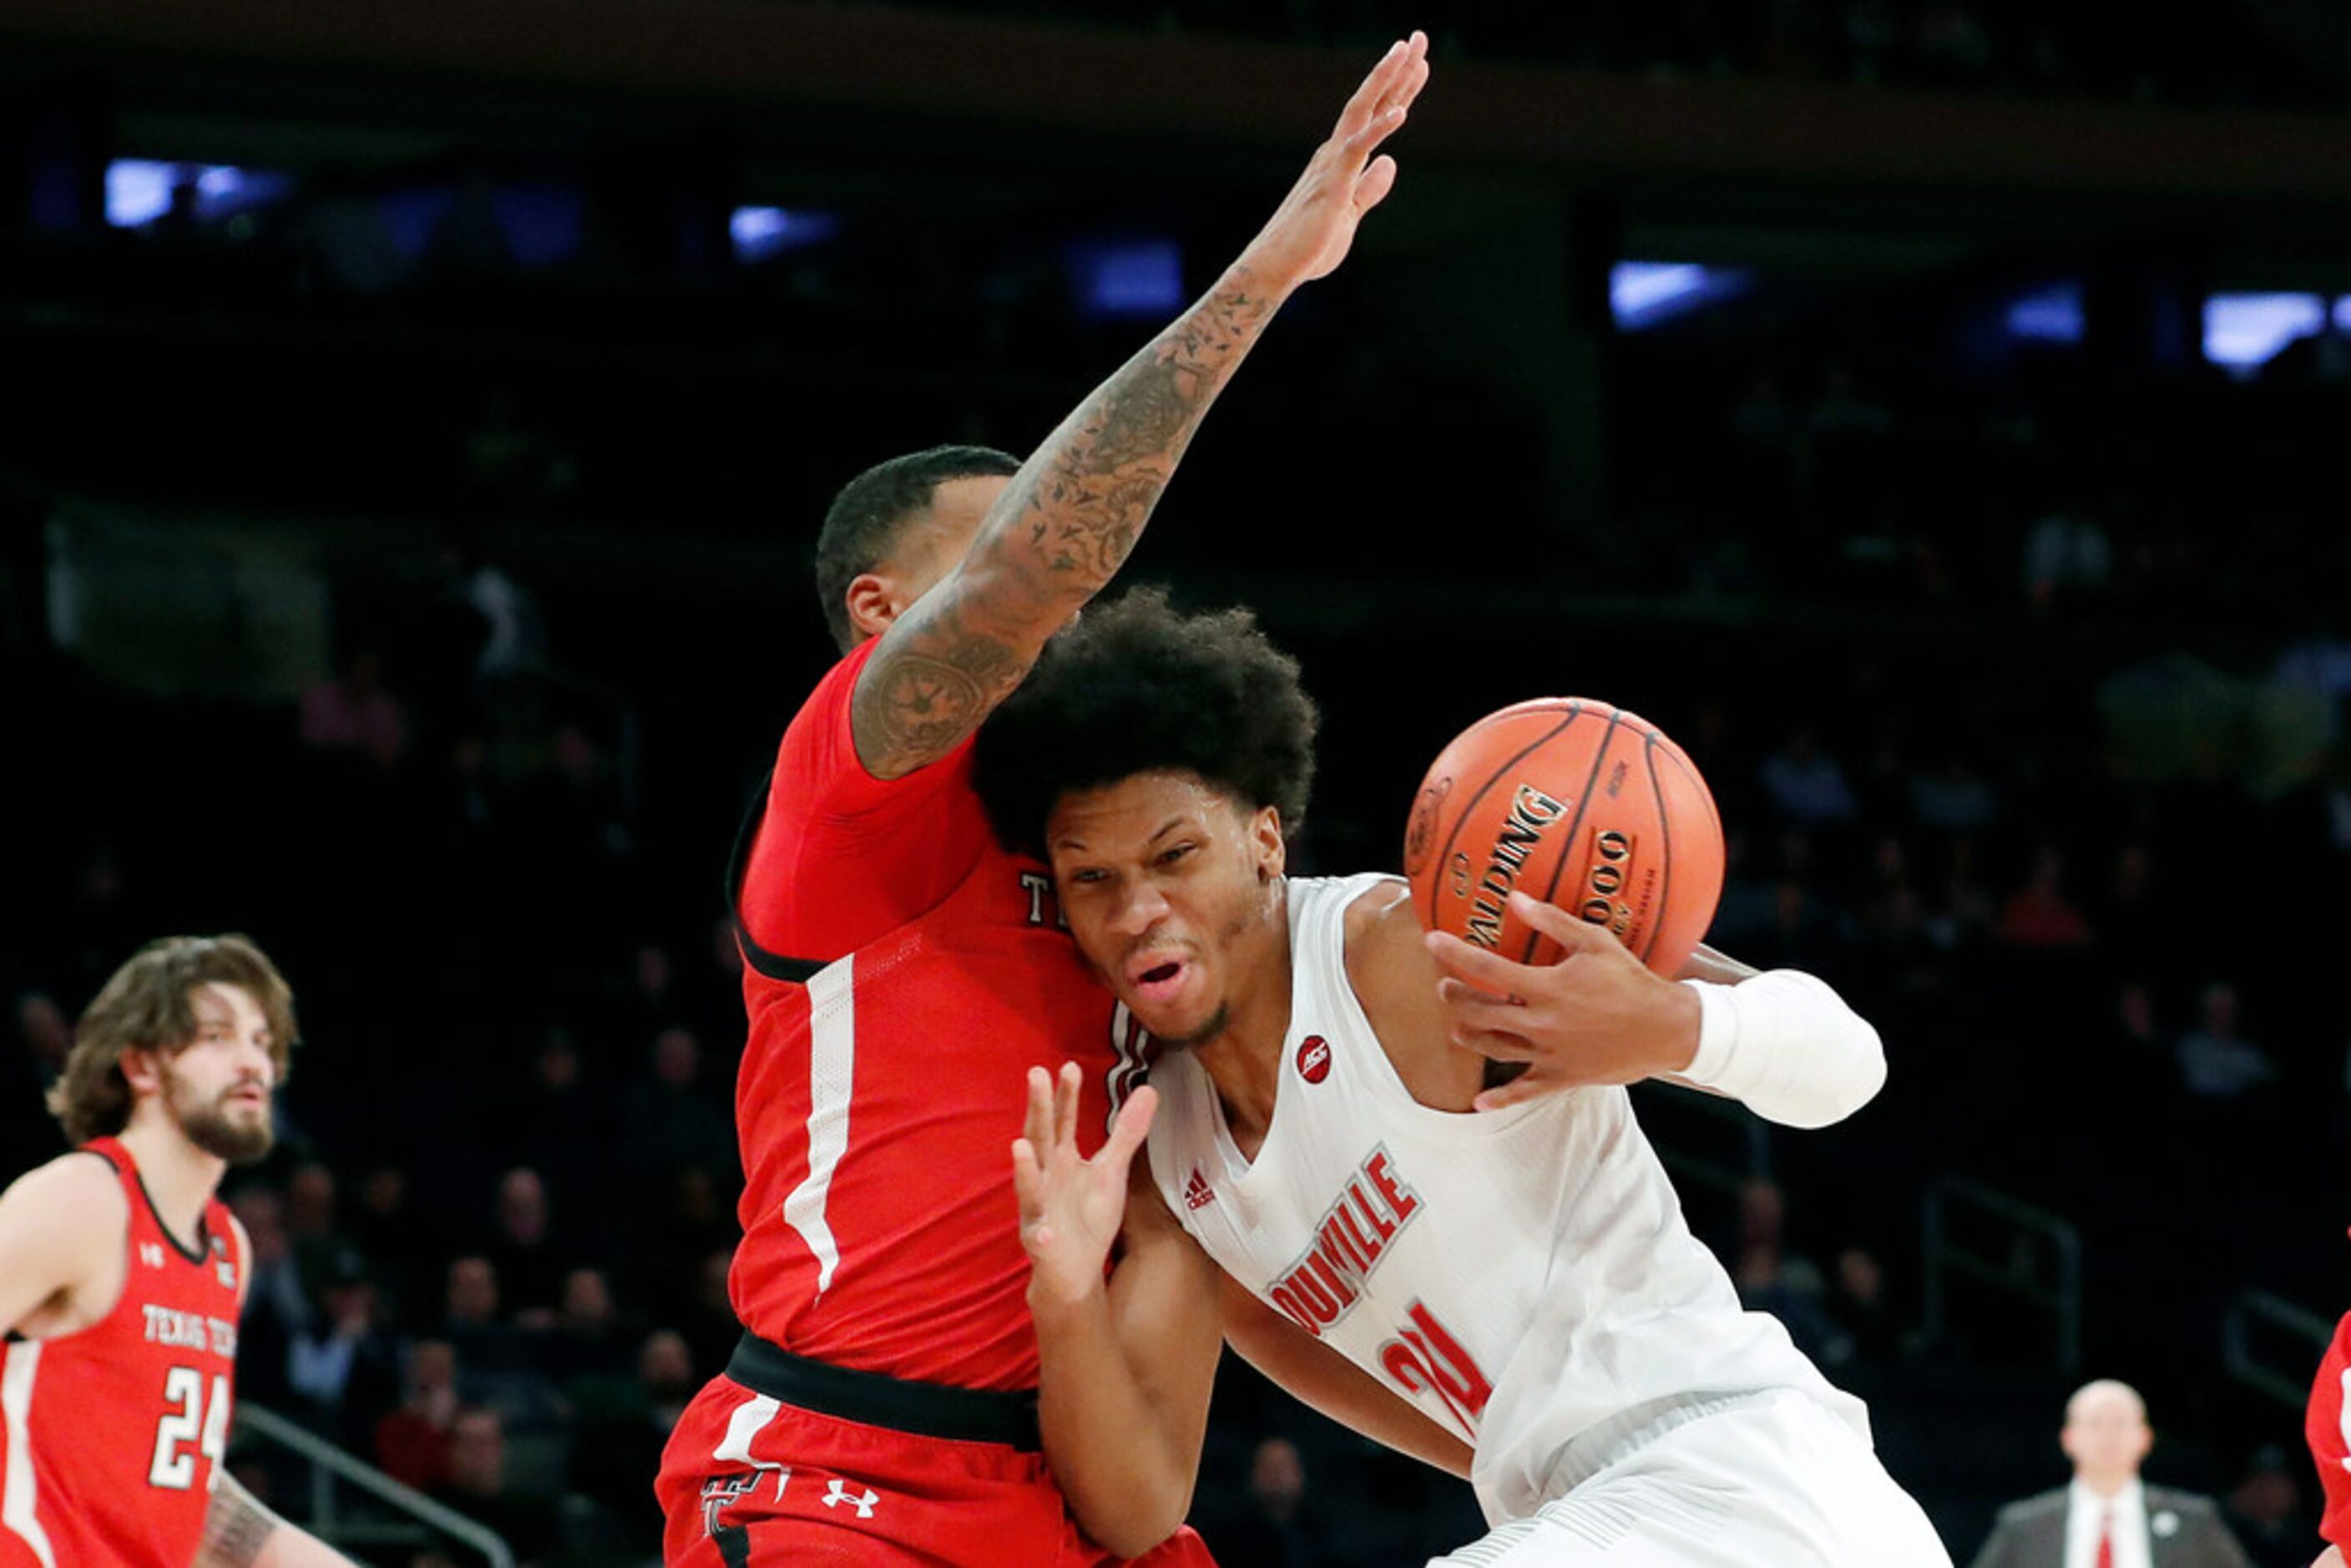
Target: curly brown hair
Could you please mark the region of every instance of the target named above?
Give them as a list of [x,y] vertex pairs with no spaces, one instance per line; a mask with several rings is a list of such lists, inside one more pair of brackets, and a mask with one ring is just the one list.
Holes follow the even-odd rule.
[[214,983],[237,987],[252,997],[268,1022],[270,1054],[281,1083],[288,1071],[297,1029],[291,989],[271,960],[246,936],[228,934],[212,937],[175,936],[152,941],[114,973],[79,1019],[62,1074],[46,1096],[47,1107],[75,1144],[120,1133],[129,1122],[133,1096],[120,1062],[124,1051],[137,1050],[175,1054],[193,1041],[200,1025],[191,999],[197,988]]
[[976,744],[972,778],[999,841],[1009,850],[1045,859],[1045,824],[1059,798],[1150,771],[1192,773],[1248,810],[1276,807],[1285,837],[1294,837],[1304,822],[1313,777],[1317,709],[1301,687],[1298,662],[1270,643],[1246,607],[1190,615],[1175,609],[1162,590],[1143,587],[1087,611],[1050,643],[1029,676],[983,724]]

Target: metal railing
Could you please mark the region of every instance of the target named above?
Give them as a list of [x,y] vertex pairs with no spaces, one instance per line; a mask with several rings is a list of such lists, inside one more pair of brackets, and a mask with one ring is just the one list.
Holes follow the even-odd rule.
[[1923,1205],[1925,1338],[1931,1343],[1943,1339],[1950,1324],[1949,1281],[1956,1277],[1973,1281],[2048,1313],[2053,1321],[2056,1366],[2070,1376],[2080,1371],[2082,1327],[2082,1245],[2078,1230],[2064,1218],[1975,1182],[1956,1176],[1944,1178],[1928,1191]]
[[[370,1495],[391,1509],[412,1517],[424,1526],[480,1553],[490,1568],[514,1568],[514,1557],[506,1543],[489,1530],[361,1461],[289,1420],[265,1408],[240,1401],[235,1413],[238,1435],[256,1437],[287,1450],[309,1466],[310,1510],[307,1529],[332,1544],[350,1544],[373,1534],[365,1524],[344,1520],[338,1509],[334,1485],[338,1479]],[[402,1531],[399,1539],[413,1542],[413,1533]]]
[[[2270,1292],[2250,1289],[2241,1291],[2229,1303],[2222,1328],[2224,1370],[2239,1383],[2299,1411],[2307,1404],[2316,1369],[2333,1335],[2335,1324],[2320,1315]],[[2263,1338],[2289,1343],[2298,1359],[2284,1362],[2282,1344],[2280,1361],[2267,1360],[2262,1354]]]

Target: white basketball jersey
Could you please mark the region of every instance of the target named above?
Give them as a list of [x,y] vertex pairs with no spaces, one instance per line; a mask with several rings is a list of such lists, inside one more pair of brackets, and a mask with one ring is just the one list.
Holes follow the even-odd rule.
[[1770,1315],[1743,1312],[1722,1266],[1688,1231],[1675,1190],[1635,1122],[1624,1088],[1582,1088],[1488,1114],[1437,1112],[1413,1100],[1376,1037],[1345,975],[1344,911],[1382,876],[1343,879],[1290,879],[1287,885],[1294,997],[1272,1121],[1254,1163],[1232,1141],[1214,1084],[1192,1055],[1171,1051],[1150,1072],[1164,1100],[1147,1142],[1152,1174],[1169,1207],[1217,1263],[1261,1299],[1475,1446],[1472,1480],[1490,1521],[1521,1518],[1572,1485],[1581,1462],[1688,1398],[1788,1387],[1816,1396],[1868,1438],[1864,1406],[1829,1385]]

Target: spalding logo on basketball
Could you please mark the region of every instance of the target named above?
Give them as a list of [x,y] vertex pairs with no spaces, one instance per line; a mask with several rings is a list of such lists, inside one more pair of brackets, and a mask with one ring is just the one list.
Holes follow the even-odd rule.
[[1407,823],[1404,864],[1422,923],[1521,962],[1555,963],[1562,950],[1508,915],[1507,895],[1516,888],[1606,928],[1655,971],[1673,975],[1702,938],[1720,895],[1725,854],[1719,816],[1704,780],[1681,749],[1652,724],[1603,702],[1565,697],[1519,703],[1474,724],[1443,751],[1427,772]]
[[1331,1065],[1331,1050],[1324,1037],[1311,1034],[1301,1042],[1296,1060],[1299,1073],[1309,1084],[1319,1084],[1327,1078]]

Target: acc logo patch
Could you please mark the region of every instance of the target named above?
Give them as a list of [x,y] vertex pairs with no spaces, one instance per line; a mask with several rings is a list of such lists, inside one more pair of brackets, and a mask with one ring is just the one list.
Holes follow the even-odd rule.
[[1311,1084],[1319,1084],[1327,1078],[1331,1065],[1331,1049],[1325,1038],[1320,1035],[1310,1035],[1301,1043],[1296,1058],[1297,1068],[1301,1077]]

